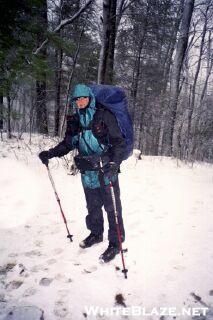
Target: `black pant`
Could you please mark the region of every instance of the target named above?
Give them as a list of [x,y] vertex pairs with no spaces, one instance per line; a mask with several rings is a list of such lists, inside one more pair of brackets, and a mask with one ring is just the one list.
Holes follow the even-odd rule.
[[[103,187],[93,189],[85,188],[84,187],[84,191],[86,199],[88,214],[86,217],[86,223],[87,227],[92,233],[97,235],[103,233],[104,229],[104,223],[102,205],[107,213],[109,226],[108,235],[108,239],[110,242],[118,244],[118,240],[117,233],[115,216],[111,194],[110,186],[105,186]],[[115,194],[116,206],[122,241],[124,241],[125,237],[125,233],[123,224],[122,213],[122,208],[120,198],[120,191],[118,179],[113,183],[114,192]]]

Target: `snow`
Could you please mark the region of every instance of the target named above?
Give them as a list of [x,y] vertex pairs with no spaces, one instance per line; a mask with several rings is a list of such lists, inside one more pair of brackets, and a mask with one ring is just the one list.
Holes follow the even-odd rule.
[[26,219],[28,219],[35,214],[38,209],[38,204],[40,196],[39,194],[41,181],[37,178],[35,174],[30,168],[16,160],[9,160],[5,158],[1,160],[1,186],[0,205],[1,211],[0,220],[1,228],[10,228],[19,226],[26,222]]
[[[40,319],[41,309],[45,320],[65,319],[155,319],[173,319],[174,316],[163,315],[138,316],[128,313],[129,308],[134,306],[146,308],[147,312],[154,308],[175,307],[179,311],[184,307],[208,307],[208,315],[204,317],[194,317],[194,319],[213,319],[212,307],[213,291],[213,254],[212,250],[213,236],[213,166],[205,163],[188,164],[167,157],[144,157],[139,161],[133,156],[122,164],[120,179],[121,195],[126,233],[124,248],[128,248],[128,252],[124,254],[129,279],[124,279],[120,255],[108,264],[100,264],[98,258],[107,246],[107,222],[105,218],[105,237],[104,242],[88,249],[80,249],[79,242],[89,234],[85,225],[86,205],[79,175],[75,176],[68,175],[63,165],[63,160],[54,159],[50,161],[50,169],[68,222],[68,226],[73,237],[73,243],[66,238],[66,231],[45,166],[43,166],[37,156],[40,150],[47,149],[56,142],[33,135],[32,144],[28,144],[28,136],[24,136],[24,141],[0,141],[0,319],[10,319],[23,320]],[[89,315],[86,308],[91,306],[105,308],[121,307],[125,315]],[[126,307],[116,304],[117,294],[122,294]],[[191,319],[192,316],[177,315],[176,320]],[[13,315],[7,316],[12,309]]]

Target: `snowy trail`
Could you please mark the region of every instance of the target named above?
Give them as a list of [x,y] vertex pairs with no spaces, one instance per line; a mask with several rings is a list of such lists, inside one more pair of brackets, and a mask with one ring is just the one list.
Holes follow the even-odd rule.
[[[102,265],[97,261],[99,256],[107,246],[107,223],[105,227],[105,238],[104,242],[86,250],[80,249],[78,244],[88,234],[84,221],[86,214],[85,202],[79,176],[75,177],[67,175],[64,169],[51,162],[50,168],[56,184],[74,241],[70,243],[66,238],[66,231],[44,166],[42,166],[36,158],[28,165],[8,157],[0,159],[0,185],[1,189],[0,204],[0,319],[6,319],[5,316],[13,306],[36,306],[44,311],[44,320],[65,319],[105,319],[123,319],[125,316],[96,316],[86,315],[85,306],[96,306],[107,308],[116,307],[115,294],[122,294],[127,307],[138,306],[148,309],[164,307],[175,307],[179,310],[183,307],[202,306],[202,302],[209,306],[213,304],[213,253],[212,249],[213,235],[213,176],[212,165],[195,165],[193,169],[181,162],[179,168],[175,160],[164,158],[147,157],[136,163],[134,158],[129,159],[122,167],[120,181],[126,233],[126,241],[124,247],[128,247],[128,251],[125,255],[128,271],[128,280],[124,279],[123,274],[117,269],[121,268],[121,260],[119,255],[110,264]],[[173,319],[173,315],[162,318],[158,315],[140,317],[128,315],[127,319]],[[181,315],[175,318],[180,320],[193,318]],[[193,293],[202,299],[200,304],[197,297],[190,294]],[[213,319],[210,313],[205,319]],[[30,320],[34,320],[32,315]]]

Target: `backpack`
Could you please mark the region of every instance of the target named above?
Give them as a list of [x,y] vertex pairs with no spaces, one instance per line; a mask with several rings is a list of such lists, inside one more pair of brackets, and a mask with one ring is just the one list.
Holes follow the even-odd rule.
[[122,134],[126,142],[126,151],[124,155],[123,160],[125,160],[132,155],[133,151],[133,126],[132,121],[130,115],[128,111],[128,103],[127,98],[123,89],[119,87],[110,85],[92,85],[90,87],[96,99],[97,104],[101,104],[104,107],[111,111],[115,116]]

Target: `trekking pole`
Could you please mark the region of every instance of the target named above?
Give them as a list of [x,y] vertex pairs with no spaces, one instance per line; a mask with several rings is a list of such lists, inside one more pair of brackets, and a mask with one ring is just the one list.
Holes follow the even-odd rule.
[[126,269],[125,264],[124,257],[123,253],[124,251],[122,247],[121,235],[119,223],[118,219],[118,215],[116,207],[115,195],[113,186],[111,180],[110,183],[110,188],[112,200],[113,206],[115,217],[117,233],[119,245],[119,250],[121,254],[121,256],[123,268],[122,272],[124,273],[125,279],[127,279],[127,275],[128,269]]
[[67,224],[67,221],[63,211],[59,197],[56,190],[55,184],[49,169],[48,165],[46,165],[50,181],[52,185],[55,195],[57,201],[59,206],[62,217],[66,227],[67,233],[67,238],[69,238],[72,243],[73,240],[72,239],[73,235],[70,234]]

